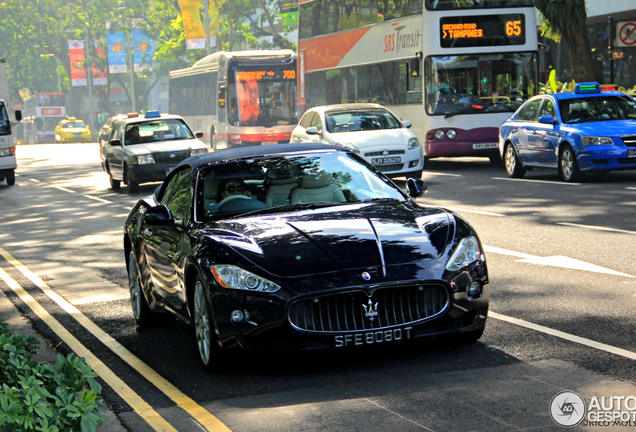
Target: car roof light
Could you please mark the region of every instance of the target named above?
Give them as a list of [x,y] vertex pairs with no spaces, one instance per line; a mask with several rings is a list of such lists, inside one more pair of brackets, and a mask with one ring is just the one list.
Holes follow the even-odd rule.
[[161,117],[161,115],[159,111],[155,110],[150,110],[152,111],[147,111],[145,115],[145,118],[157,118]]
[[128,113],[127,116],[129,118],[131,118],[138,117],[138,113]]
[[589,82],[587,83],[580,83],[575,86],[575,93],[599,93],[601,92],[601,88],[599,83],[595,82]]
[[617,90],[617,86],[614,84],[604,84],[606,85],[601,85],[601,90],[604,91],[615,91]]

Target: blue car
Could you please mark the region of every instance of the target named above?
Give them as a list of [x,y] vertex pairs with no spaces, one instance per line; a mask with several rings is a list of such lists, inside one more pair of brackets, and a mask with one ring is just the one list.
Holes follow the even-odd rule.
[[501,125],[499,131],[499,151],[508,175],[513,178],[522,178],[526,171],[535,168],[556,168],[565,182],[579,181],[586,172],[603,172],[622,169],[636,169],[636,100],[622,92],[614,91],[604,91],[599,83],[581,83],[576,85],[574,92],[539,95],[532,98],[522,105],[512,117]]

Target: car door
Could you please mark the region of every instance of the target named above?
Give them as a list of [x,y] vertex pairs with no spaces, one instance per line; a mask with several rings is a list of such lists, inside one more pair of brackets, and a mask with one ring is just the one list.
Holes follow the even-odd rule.
[[557,116],[554,101],[549,97],[545,97],[539,110],[539,113],[533,127],[531,134],[531,149],[534,161],[537,165],[549,167],[555,167],[557,162],[557,158],[555,150],[559,137],[558,128],[553,124],[538,123],[538,119],[545,116],[553,116],[556,120]]
[[124,149],[122,144],[114,146],[109,143],[114,140],[119,140],[120,143],[123,143],[123,137],[124,123],[120,122],[115,125],[108,140],[108,143],[105,147],[106,156],[105,156],[111,176],[115,179],[119,180],[123,180]]
[[169,209],[176,223],[156,225],[146,224],[143,228],[145,254],[150,272],[150,278],[155,291],[167,305],[178,311],[185,307],[185,283],[180,272],[184,259],[188,256],[191,246],[185,227],[190,219],[192,204],[192,185],[193,181],[192,168],[188,166],[183,166],[171,173],[163,196],[159,202]]
[[534,130],[538,113],[542,102],[542,98],[538,98],[530,101],[525,105],[516,117],[516,130],[513,129],[512,135],[516,138],[518,155],[523,165],[534,164],[534,151],[535,141]]

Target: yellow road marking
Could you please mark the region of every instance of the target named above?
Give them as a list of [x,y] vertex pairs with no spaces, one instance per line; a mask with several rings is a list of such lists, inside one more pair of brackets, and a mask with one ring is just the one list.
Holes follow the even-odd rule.
[[49,287],[42,279],[33,273],[4,249],[0,248],[0,254],[11,264],[22,273],[54,301],[111,350],[148,380],[180,407],[194,418],[210,432],[232,432],[222,422],[174,386],[99,327],[77,309]]
[[115,391],[156,431],[162,431],[177,432],[177,430],[165,420],[147,403],[88,349],[69,332],[53,317],[30,295],[12,278],[0,267],[0,276],[4,281],[37,316],[43,321],[79,356],[84,358],[90,367]]

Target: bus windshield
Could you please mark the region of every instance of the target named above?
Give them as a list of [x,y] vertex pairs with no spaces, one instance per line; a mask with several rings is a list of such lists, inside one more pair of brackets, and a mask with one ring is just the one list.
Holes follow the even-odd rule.
[[472,114],[502,112],[514,112],[528,98],[535,95],[537,90],[534,80],[534,72],[536,68],[536,55],[532,53],[501,53],[495,54],[452,56],[433,56],[427,58],[425,64],[426,72],[425,76],[426,108],[428,114],[451,116],[458,114]]
[[296,124],[298,117],[296,95],[296,80],[295,70],[264,70],[237,70],[228,85],[228,122],[234,126],[258,126],[271,127],[275,125],[287,125]]

